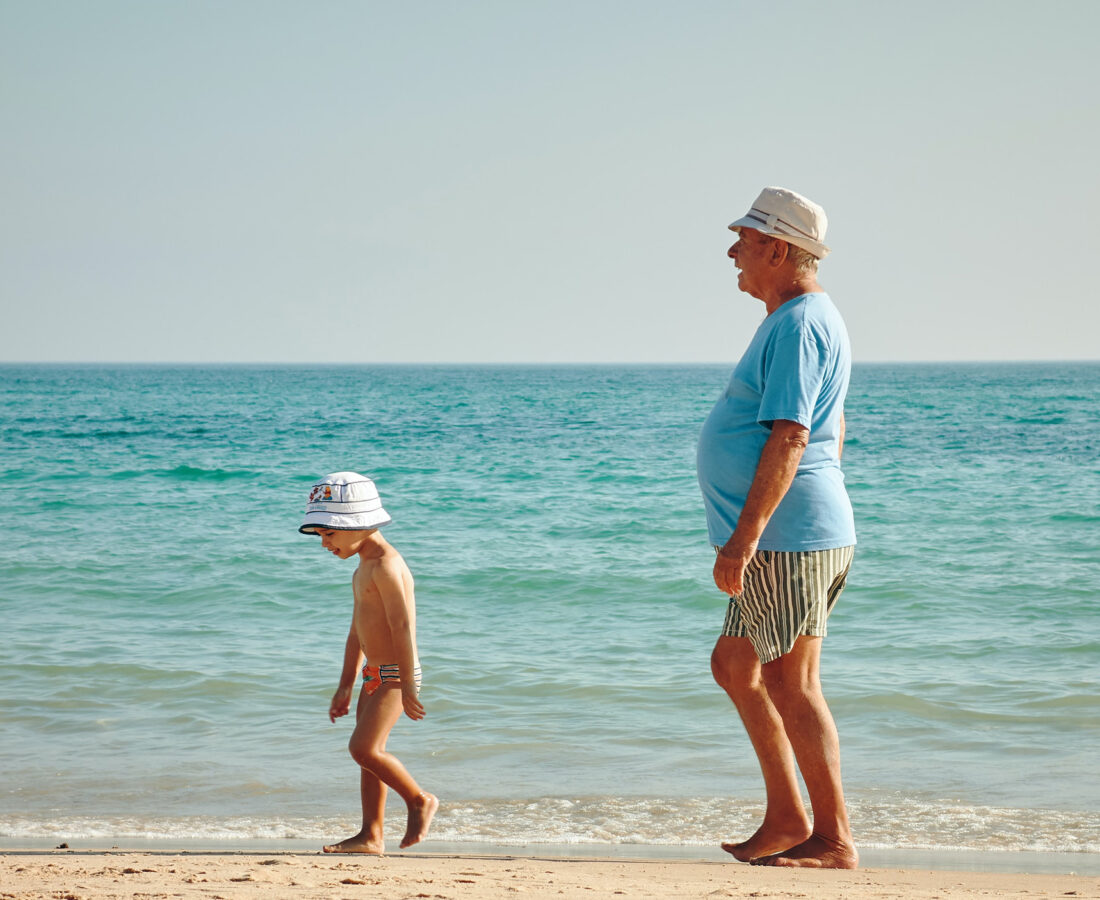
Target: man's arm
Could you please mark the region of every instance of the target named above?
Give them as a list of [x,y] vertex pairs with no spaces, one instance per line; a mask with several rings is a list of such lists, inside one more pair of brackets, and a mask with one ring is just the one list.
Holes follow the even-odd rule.
[[773,513],[790,487],[809,439],[809,430],[797,422],[786,420],[776,420],[761,454],[747,498],[734,533],[718,554],[713,572],[715,583],[722,592],[731,595],[740,594],[743,588],[743,576],[745,569],[755,553],[759,539]]
[[846,425],[843,412],[841,412],[839,423],[839,428],[837,452],[838,460],[842,457],[844,443],[846,431]]

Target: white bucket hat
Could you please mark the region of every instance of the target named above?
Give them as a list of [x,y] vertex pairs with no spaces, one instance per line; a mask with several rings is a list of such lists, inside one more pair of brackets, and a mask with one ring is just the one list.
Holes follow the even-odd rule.
[[744,227],[758,230],[804,249],[820,260],[831,251],[824,243],[828,223],[824,208],[793,191],[778,187],[767,187],[760,194],[747,214],[729,225],[729,229],[738,232]]
[[384,509],[374,482],[368,477],[352,472],[339,472],[325,476],[312,486],[307,503],[305,519],[298,531],[305,534],[315,534],[319,528],[329,530],[365,530],[378,528],[391,523],[391,519]]

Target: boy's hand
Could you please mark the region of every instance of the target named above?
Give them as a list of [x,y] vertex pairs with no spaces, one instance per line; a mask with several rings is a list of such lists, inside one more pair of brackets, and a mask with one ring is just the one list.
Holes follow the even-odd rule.
[[405,713],[410,719],[419,720],[425,718],[425,710],[419,699],[415,687],[409,690],[402,684],[402,700]]
[[340,686],[333,696],[330,706],[329,715],[331,722],[335,722],[336,719],[349,713],[352,693],[352,686]]

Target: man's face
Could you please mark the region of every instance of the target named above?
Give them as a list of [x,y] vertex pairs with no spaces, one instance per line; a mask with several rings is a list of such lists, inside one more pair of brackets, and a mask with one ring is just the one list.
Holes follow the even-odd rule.
[[742,227],[738,233],[738,239],[730,248],[727,254],[734,262],[739,271],[738,284],[739,289],[759,299],[763,299],[762,280],[767,274],[775,240],[755,229]]

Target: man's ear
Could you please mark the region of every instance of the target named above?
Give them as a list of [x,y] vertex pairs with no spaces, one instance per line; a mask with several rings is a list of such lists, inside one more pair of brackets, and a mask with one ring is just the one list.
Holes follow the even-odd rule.
[[785,240],[773,239],[772,246],[772,254],[769,261],[772,266],[777,268],[783,265],[788,255],[789,245]]

